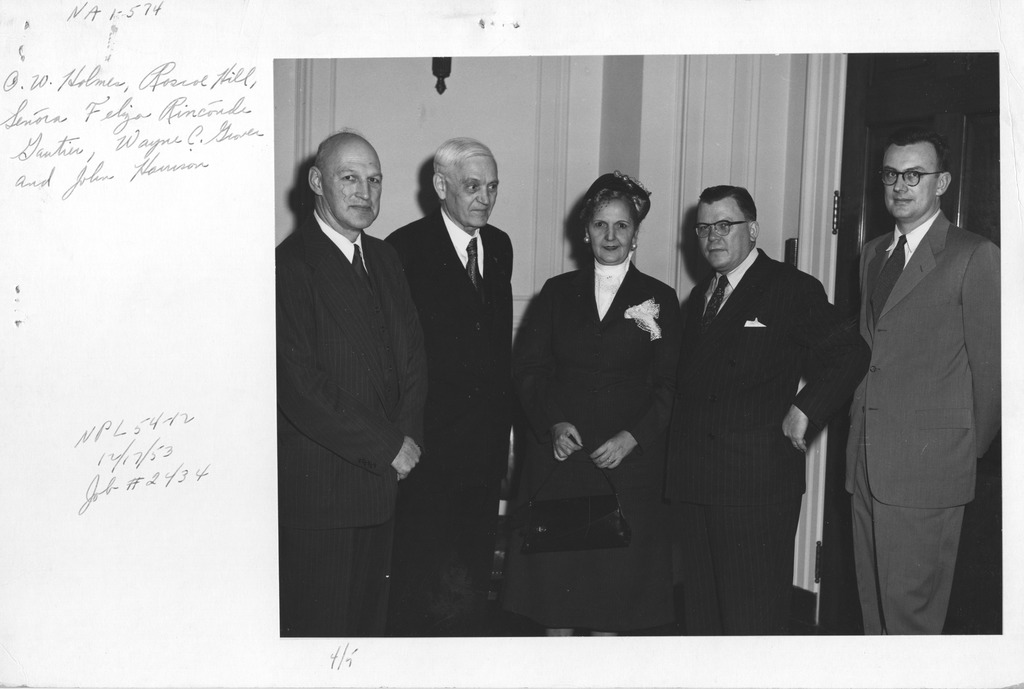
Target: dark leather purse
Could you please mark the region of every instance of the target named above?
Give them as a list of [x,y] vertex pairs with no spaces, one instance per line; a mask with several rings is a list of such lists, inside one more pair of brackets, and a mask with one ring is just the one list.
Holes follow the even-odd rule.
[[601,470],[611,489],[611,494],[544,500],[529,500],[529,514],[521,550],[524,554],[623,547],[627,547],[631,540],[631,529],[622,512],[614,486],[605,471]]

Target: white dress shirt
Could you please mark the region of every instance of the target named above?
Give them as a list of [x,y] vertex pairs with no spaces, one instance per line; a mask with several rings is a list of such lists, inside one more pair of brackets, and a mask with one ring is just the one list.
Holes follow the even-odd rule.
[[359,245],[364,269],[366,268],[365,253],[361,245],[362,233],[359,234],[355,242],[352,242],[339,232],[330,227],[320,216],[318,212],[314,210],[314,216],[321,229],[327,236],[343,253],[351,265],[354,255],[354,247]]
[[[935,212],[930,218],[923,223],[906,234],[905,256],[904,267],[906,266],[917,247],[918,247],[937,217],[941,211],[941,209]],[[893,233],[892,239],[886,250],[887,256],[890,256],[896,245],[901,234],[897,226]]]
[[[725,290],[722,303],[719,307],[719,312],[726,302],[733,291],[738,285],[748,270],[756,259],[758,255],[756,247],[753,247],[741,264],[731,271],[725,274],[728,279],[728,285]],[[717,285],[718,278],[712,280],[704,295],[705,309]]]
[[612,266],[601,264],[595,260],[594,266],[595,270],[595,298],[600,319],[603,319],[607,312],[613,299],[630,267],[632,251],[627,259],[620,264]]
[[484,275],[484,249],[482,239],[479,238],[480,233],[479,228],[475,228],[473,233],[469,234],[457,225],[448,215],[442,206],[441,213],[443,218],[451,240],[462,266],[466,266],[468,259],[468,245],[472,238],[477,238],[477,258],[478,270],[481,277]]

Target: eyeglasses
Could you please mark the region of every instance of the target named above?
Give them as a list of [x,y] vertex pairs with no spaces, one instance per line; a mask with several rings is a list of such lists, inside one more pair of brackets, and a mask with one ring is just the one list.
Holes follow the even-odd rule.
[[922,176],[940,174],[944,171],[928,172],[924,172],[913,170],[898,171],[890,168],[885,168],[879,172],[883,185],[888,186],[894,186],[898,178],[902,176],[905,183],[908,187],[913,187],[918,185]]
[[734,225],[743,224],[749,222],[745,220],[739,221],[728,221],[725,220],[709,224],[703,223],[697,224],[694,229],[699,238],[707,238],[713,229],[716,236],[720,237],[724,237],[728,235]]

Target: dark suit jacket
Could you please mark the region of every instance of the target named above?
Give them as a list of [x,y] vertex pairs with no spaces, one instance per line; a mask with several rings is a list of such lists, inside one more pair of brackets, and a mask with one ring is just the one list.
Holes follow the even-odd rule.
[[[762,250],[703,336],[698,331],[711,274],[694,287],[688,302],[670,440],[667,493],[670,498],[699,504],[748,505],[777,503],[800,497],[805,489],[805,454],[793,447],[782,431],[782,421],[793,403],[809,417],[813,431],[822,428],[862,378],[868,364],[869,349],[850,323],[845,325],[816,279],[788,265],[772,260]],[[797,392],[801,374],[809,378],[805,387]]]
[[861,258],[862,301],[860,319],[861,333],[871,346],[871,369],[857,390],[852,405],[847,467],[847,490],[852,491],[857,463],[867,460],[872,494],[882,503],[919,508],[939,508],[964,504],[974,498],[976,459],[984,455],[1000,427],[1001,398],[1000,365],[1000,279],[998,247],[981,237],[952,225],[941,213],[909,260],[875,324],[870,299],[893,235],[880,236],[866,245]]
[[379,239],[363,235],[364,256],[375,293],[371,295],[359,281],[346,257],[311,218],[297,232],[285,239],[277,249],[278,462],[280,524],[308,528],[356,527],[383,523],[393,516],[397,476],[391,464],[407,435],[422,443],[422,416],[426,390],[426,367],[421,330],[400,262],[391,247]]
[[[592,464],[588,455],[620,430],[628,430],[639,444],[612,473],[617,489],[640,486],[662,490],[666,430],[671,413],[682,324],[677,295],[672,288],[631,266],[603,319],[599,319],[594,292],[594,270],[589,268],[550,278],[532,304],[516,343],[515,381],[534,435],[535,458],[530,461],[531,485],[544,479],[553,467],[550,427],[557,422],[570,422],[578,429],[585,447],[565,461]],[[624,317],[627,309],[653,299],[659,308],[660,338],[654,340],[635,320]],[[577,485],[567,488],[566,495],[608,491],[600,472],[592,471],[593,486]],[[558,483],[558,473],[551,483]]]
[[511,357],[512,311],[511,279],[513,255],[511,242],[507,234],[490,224],[480,229],[484,258],[483,281],[486,303],[482,303],[454,249],[439,208],[427,216],[395,231],[387,239],[402,261],[423,330],[428,364],[429,386],[425,416],[425,453],[416,471],[454,473],[465,479],[490,481],[500,479],[506,471],[511,420]]

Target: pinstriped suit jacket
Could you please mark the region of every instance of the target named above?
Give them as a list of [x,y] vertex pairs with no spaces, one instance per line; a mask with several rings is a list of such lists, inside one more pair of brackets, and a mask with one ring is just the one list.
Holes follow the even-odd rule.
[[[701,504],[740,505],[770,504],[800,497],[806,487],[804,454],[793,447],[782,431],[782,421],[793,403],[808,416],[813,426],[808,435],[824,426],[829,418],[850,395],[867,368],[869,349],[850,324],[845,324],[816,279],[788,265],[772,260],[762,250],[703,336],[698,332],[711,275],[695,286],[688,301],[670,437],[667,495],[673,499]],[[802,374],[808,379],[805,388],[797,390]]]
[[956,227],[941,213],[909,260],[875,324],[870,299],[892,235],[879,236],[864,247],[861,260],[862,301],[860,319],[861,333],[872,347],[871,368],[854,396],[847,453],[846,489],[852,493],[857,463],[867,461],[871,492],[880,502],[914,508],[940,508],[965,504],[974,498],[977,458],[984,455],[1001,425],[999,248],[978,235]]
[[[381,524],[393,515],[397,482],[392,463],[407,435],[422,444],[422,419],[426,390],[426,367],[421,330],[402,267],[393,249],[381,240],[363,235],[363,252],[380,310],[378,320],[373,300],[340,250],[311,218],[277,248],[277,306],[279,511],[281,525],[309,528],[340,528]],[[374,322],[384,326],[384,333],[373,332]],[[397,383],[397,395],[388,385],[389,378]]]

